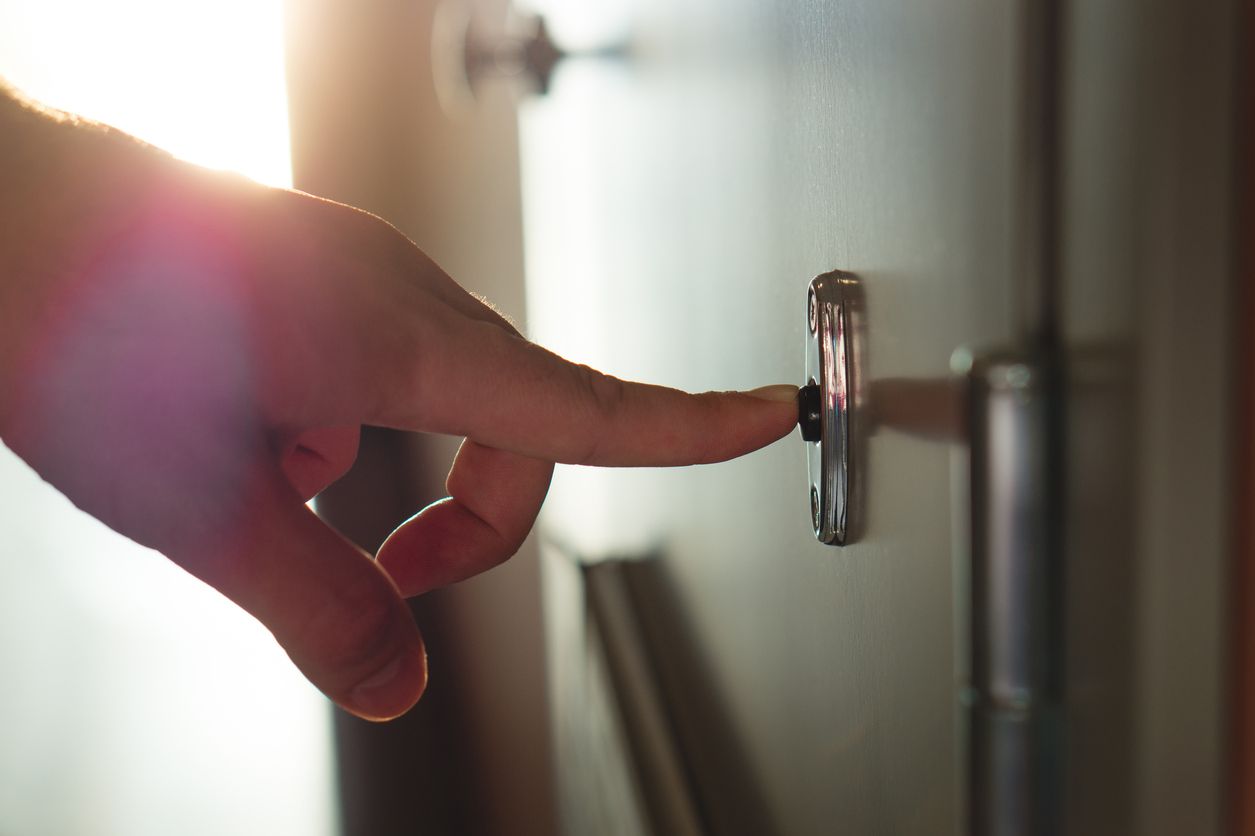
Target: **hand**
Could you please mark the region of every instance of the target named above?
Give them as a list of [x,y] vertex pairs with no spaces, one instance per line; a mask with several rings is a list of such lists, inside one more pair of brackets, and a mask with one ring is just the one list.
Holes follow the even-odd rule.
[[[513,554],[527,535],[545,495],[554,461],[598,465],[677,465],[720,461],[755,449],[786,434],[795,423],[794,388],[702,395],[620,381],[562,359],[527,341],[491,309],[464,291],[399,232],[376,217],[338,204],[196,169],[114,136],[95,135],[67,143],[59,173],[0,198],[7,234],[0,291],[1,438],[47,480],[117,531],[160,551],[264,622],[306,676],[341,706],[362,717],[384,720],[407,711],[425,689],[426,664],[422,641],[402,599],[489,569]],[[426,509],[391,535],[375,562],[319,520],[304,503],[350,467],[362,424],[466,436],[446,483],[450,497]]]

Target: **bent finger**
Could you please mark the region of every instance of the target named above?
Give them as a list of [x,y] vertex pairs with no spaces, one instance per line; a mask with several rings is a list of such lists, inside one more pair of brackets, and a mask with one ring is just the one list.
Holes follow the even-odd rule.
[[270,468],[251,481],[250,508],[222,527],[229,533],[187,546],[171,556],[262,622],[309,680],[343,708],[365,719],[382,720],[398,716],[413,706],[425,688],[427,673],[424,647],[416,625],[392,581],[370,557],[327,526],[310,511],[280,473]]
[[548,489],[553,469],[552,463],[488,447],[469,440],[462,444],[446,483],[450,496],[428,507],[393,532],[380,549],[377,561],[391,576],[405,597],[410,597],[472,577],[503,562],[516,553],[532,527]]

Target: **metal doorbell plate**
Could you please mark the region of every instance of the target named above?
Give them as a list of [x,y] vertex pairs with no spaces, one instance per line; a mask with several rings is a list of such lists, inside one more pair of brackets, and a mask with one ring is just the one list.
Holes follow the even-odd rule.
[[851,274],[836,271],[817,276],[810,284],[807,302],[806,384],[799,393],[799,423],[808,448],[811,519],[816,539],[831,545],[845,545],[852,541],[853,512],[858,506],[858,445],[854,443],[858,405],[861,400],[859,385],[859,338],[862,322],[862,292],[857,278]]

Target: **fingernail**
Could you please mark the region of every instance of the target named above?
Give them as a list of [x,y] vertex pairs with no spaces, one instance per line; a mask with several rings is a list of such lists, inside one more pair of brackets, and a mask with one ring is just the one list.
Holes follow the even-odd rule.
[[782,403],[796,403],[799,389],[794,385],[782,384],[780,385],[768,385],[743,393],[764,400]]
[[354,687],[349,696],[350,703],[355,710],[373,718],[388,718],[395,715],[398,701],[393,685],[401,672],[403,657],[399,655],[377,672]]

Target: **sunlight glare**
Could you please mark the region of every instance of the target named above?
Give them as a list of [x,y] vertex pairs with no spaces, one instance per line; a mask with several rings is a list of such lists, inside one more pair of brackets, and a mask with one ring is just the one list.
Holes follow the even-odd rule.
[[283,50],[282,0],[221,0],[213,4],[156,0],[115,0],[105,3],[82,0],[0,0],[0,73],[27,94],[46,103],[115,126],[183,158],[205,166],[237,171],[269,185],[291,186],[291,170]]
[[[131,542],[79,511],[0,443],[0,529],[7,537],[0,554],[0,659],[10,676],[0,694],[0,833],[217,836],[224,833],[330,836],[339,830],[329,703],[302,677],[264,626],[162,557]],[[244,174],[268,185],[291,186],[282,0],[219,0],[213,4],[162,0],[0,0],[0,77],[45,104],[115,126],[194,163]]]

